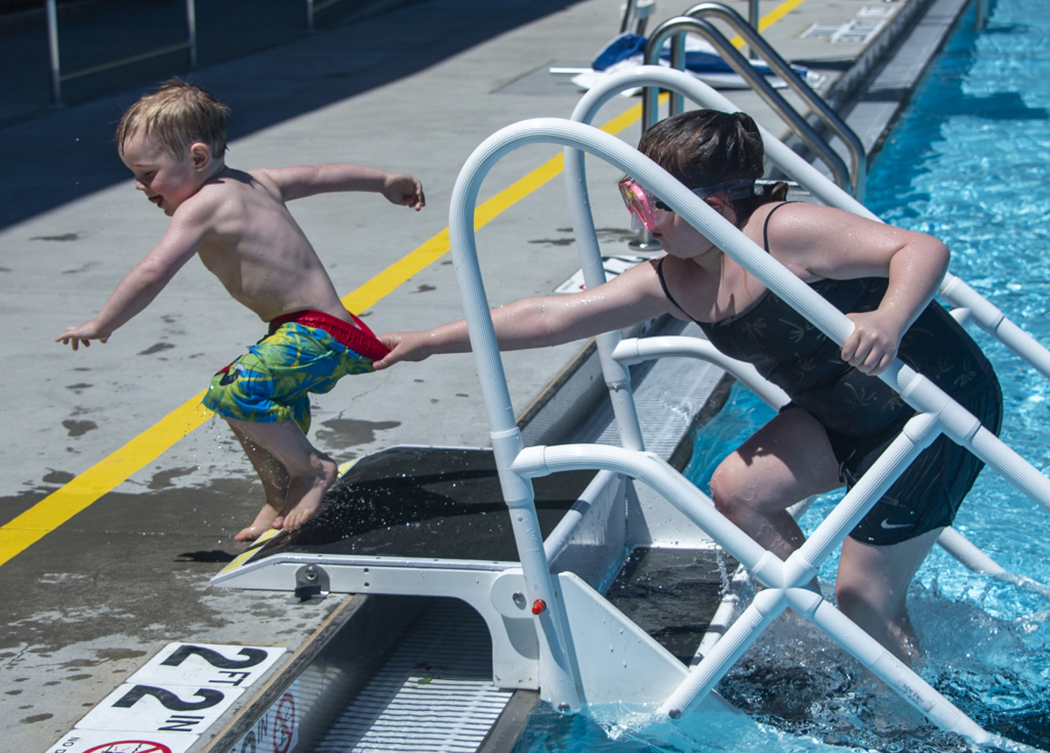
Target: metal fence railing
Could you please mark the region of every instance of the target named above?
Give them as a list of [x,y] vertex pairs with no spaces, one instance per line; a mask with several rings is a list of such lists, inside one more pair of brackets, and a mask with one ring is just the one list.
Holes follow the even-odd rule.
[[197,45],[196,36],[196,17],[195,0],[185,0],[187,35],[185,41],[152,49],[144,52],[67,72],[62,72],[59,39],[57,0],[46,0],[47,27],[53,100],[56,105],[62,103],[62,82],[139,62],[147,59],[187,49],[191,69],[196,66]]

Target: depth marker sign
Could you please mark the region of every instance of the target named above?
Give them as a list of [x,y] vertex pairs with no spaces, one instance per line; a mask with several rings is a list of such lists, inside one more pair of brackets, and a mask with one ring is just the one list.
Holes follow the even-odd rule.
[[47,753],[185,753],[209,727],[215,723],[254,682],[263,677],[285,652],[285,648],[173,643],[167,646],[76,724],[75,729],[49,749]]
[[243,688],[250,685],[267,672],[287,649],[281,648],[266,648],[204,644],[171,643],[167,646],[129,678],[127,682],[168,687],[175,685],[223,688],[238,687]]

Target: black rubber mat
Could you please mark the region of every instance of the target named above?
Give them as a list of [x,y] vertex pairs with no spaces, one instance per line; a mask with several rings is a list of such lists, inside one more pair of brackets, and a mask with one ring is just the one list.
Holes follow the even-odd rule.
[[[266,543],[252,561],[281,552],[511,561],[518,561],[508,510],[503,500],[493,455],[489,449],[394,447],[358,460],[330,489],[317,516],[293,534],[281,534]],[[555,474],[533,480],[537,509],[542,535],[546,538],[596,474],[589,470]]]

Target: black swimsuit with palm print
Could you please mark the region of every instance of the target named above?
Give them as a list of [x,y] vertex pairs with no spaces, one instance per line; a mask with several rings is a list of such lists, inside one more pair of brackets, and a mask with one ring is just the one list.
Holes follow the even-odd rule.
[[[852,486],[915,413],[892,388],[879,379],[861,373],[841,359],[841,348],[769,289],[746,310],[729,319],[713,323],[696,321],[713,345],[728,356],[754,365],[762,376],[781,387],[792,400],[786,408],[805,408],[824,426],[840,466],[842,480]],[[923,452],[851,536],[880,545],[904,540],[949,523],[983,465],[975,457],[942,436]],[[926,376],[998,434],[1001,420],[1001,393],[992,366],[963,328],[937,302],[931,302],[902,338],[898,354],[902,361]],[[889,284],[885,277],[840,280],[822,279],[808,286],[845,314],[877,310]],[[681,309],[667,288],[661,261],[656,268],[666,296]],[[764,247],[769,253],[768,226],[770,216],[787,202],[774,207],[765,220]],[[875,530],[858,533],[875,512]],[[885,504],[897,508],[888,520]],[[931,505],[943,509],[937,514],[925,509]]]

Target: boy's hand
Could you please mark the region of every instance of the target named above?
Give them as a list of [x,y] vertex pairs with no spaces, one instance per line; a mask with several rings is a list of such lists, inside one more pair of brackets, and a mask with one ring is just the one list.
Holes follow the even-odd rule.
[[404,174],[391,174],[386,178],[381,193],[392,203],[411,207],[418,211],[425,207],[425,198],[420,181],[410,175]]
[[112,332],[103,332],[98,329],[94,320],[83,323],[79,325],[67,327],[65,331],[54,340],[65,345],[71,345],[73,350],[76,351],[81,343],[87,348],[90,344],[90,340],[97,339],[105,344]]
[[390,351],[387,355],[372,364],[375,370],[382,370],[402,361],[422,361],[432,354],[427,345],[429,337],[427,332],[394,332],[384,334],[378,336],[379,341],[383,343]]

